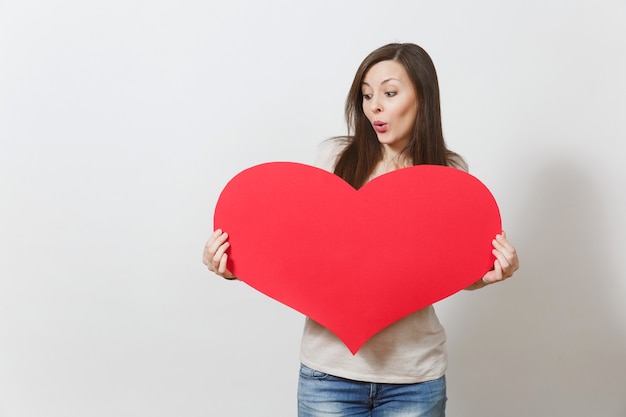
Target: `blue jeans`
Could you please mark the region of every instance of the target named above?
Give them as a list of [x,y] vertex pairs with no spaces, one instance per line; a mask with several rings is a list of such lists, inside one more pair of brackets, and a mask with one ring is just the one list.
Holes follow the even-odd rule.
[[345,417],[349,416],[360,417],[445,417],[446,389],[445,376],[432,381],[410,384],[384,384],[355,381],[337,377],[311,369],[305,365],[301,365],[298,389],[298,417],[315,417],[330,416]]

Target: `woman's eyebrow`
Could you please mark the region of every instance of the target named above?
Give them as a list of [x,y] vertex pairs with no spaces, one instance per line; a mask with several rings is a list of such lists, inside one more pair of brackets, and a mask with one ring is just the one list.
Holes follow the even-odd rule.
[[[384,80],[380,83],[382,85],[392,80],[399,81],[400,81],[399,79],[391,77]],[[362,85],[365,85],[370,86],[370,84],[364,81],[363,80]]]

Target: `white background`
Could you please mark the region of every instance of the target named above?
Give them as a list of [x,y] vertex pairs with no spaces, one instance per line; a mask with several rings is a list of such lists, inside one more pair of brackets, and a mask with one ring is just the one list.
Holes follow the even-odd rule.
[[201,263],[202,247],[212,229],[212,211],[221,188],[238,172],[257,163],[284,160],[313,164],[320,142],[331,136],[344,134],[343,103],[355,70],[367,53],[388,42],[416,42],[430,52],[440,77],[445,135],[449,146],[466,157],[472,172],[490,188],[500,205],[506,230],[519,251],[523,267],[512,281],[480,291],[460,293],[438,304],[439,316],[448,330],[450,359],[448,416],[493,416],[626,416],[626,278],[623,272],[626,224],[624,144],[626,137],[626,7],[624,0],[438,1],[253,1],[132,0],[84,1],[0,1],[0,417],[82,416],[294,416],[302,316],[239,283],[226,282],[208,273]]

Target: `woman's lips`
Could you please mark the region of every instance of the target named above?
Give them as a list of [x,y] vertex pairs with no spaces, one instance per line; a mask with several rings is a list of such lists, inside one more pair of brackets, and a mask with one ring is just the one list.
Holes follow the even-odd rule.
[[375,121],[373,124],[375,130],[379,133],[383,133],[387,131],[388,124],[384,122],[380,121]]

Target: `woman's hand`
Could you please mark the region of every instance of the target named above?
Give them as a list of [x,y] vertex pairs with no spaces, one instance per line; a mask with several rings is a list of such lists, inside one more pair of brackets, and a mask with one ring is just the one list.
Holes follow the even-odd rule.
[[490,284],[510,278],[519,267],[519,259],[515,248],[507,241],[505,232],[503,230],[502,234],[496,235],[496,238],[492,242],[494,248],[492,252],[496,258],[493,269],[486,274],[482,279],[486,284]]
[[228,241],[228,234],[217,228],[206,243],[204,248],[203,257],[203,263],[207,266],[209,270],[226,279],[232,280],[237,278],[227,268],[228,256],[226,252],[230,245]]
[[496,258],[494,262],[494,267],[482,277],[483,278],[467,288],[471,290],[481,288],[487,285],[503,281],[511,277],[518,268],[519,270],[519,260],[516,250],[506,238],[505,232],[503,230],[502,234],[496,235],[495,239],[492,242],[494,248],[492,252]]

